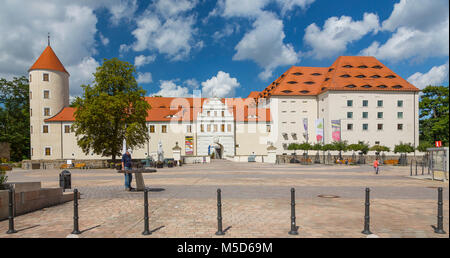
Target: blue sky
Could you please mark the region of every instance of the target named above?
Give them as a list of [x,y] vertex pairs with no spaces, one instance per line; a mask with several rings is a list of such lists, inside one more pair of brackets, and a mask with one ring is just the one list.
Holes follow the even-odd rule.
[[246,97],[250,91],[261,91],[291,65],[329,67],[339,55],[373,55],[399,75],[421,88],[428,84],[448,85],[448,56],[449,33],[448,0],[421,1],[417,0],[339,1],[317,0],[207,0],[171,0],[149,1],[124,0],[74,1],[14,1],[0,0],[4,7],[0,13],[0,29],[6,36],[0,39],[0,77],[25,76],[27,70],[45,47],[47,32],[51,32],[53,48],[71,74],[71,95],[81,94],[80,84],[92,82],[92,74],[103,59],[116,57],[136,65],[140,84],[150,95],[181,96],[189,95],[193,89],[202,89],[205,96],[214,95],[225,97],[239,96]]

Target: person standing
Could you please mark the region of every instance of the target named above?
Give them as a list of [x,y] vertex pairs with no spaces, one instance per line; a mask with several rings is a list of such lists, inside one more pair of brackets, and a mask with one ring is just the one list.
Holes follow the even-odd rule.
[[[128,149],[124,155],[123,153],[122,160],[122,169],[125,170],[132,170],[132,168],[131,155],[129,150]],[[125,173],[125,189],[126,191],[130,191],[134,188],[131,187],[132,178],[132,174],[130,173]]]
[[379,172],[379,163],[378,158],[376,158],[373,164],[373,166],[377,175]]

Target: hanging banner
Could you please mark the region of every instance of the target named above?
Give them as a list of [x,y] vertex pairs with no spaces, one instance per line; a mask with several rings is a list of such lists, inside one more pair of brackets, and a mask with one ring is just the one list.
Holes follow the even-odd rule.
[[185,151],[186,155],[192,155],[194,154],[193,149],[193,137],[191,136],[186,136],[185,139]]
[[333,141],[341,141],[341,121],[339,120],[331,120],[332,126],[332,137]]
[[303,121],[304,130],[304,134],[303,134],[306,141],[307,143],[309,139],[308,138],[308,118],[304,118]]
[[322,143],[324,139],[323,137],[324,135],[324,119],[316,119],[315,123],[316,131],[316,139],[318,143]]

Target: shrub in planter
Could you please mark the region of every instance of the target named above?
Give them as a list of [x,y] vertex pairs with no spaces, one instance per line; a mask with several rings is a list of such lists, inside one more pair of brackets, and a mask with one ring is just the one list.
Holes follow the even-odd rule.
[[6,183],[8,178],[6,175],[6,171],[5,170],[0,168],[0,190],[4,190],[7,189]]
[[0,171],[11,171],[12,169],[13,168],[9,165],[5,164],[1,164],[0,167]]
[[174,167],[174,162],[172,161],[168,161],[167,164],[169,168]]
[[157,161],[156,163],[156,167],[159,168],[163,168],[164,163],[161,161]]

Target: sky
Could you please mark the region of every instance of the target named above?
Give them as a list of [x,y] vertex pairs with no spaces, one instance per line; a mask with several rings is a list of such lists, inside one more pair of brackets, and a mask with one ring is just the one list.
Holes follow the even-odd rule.
[[428,85],[449,85],[449,0],[379,0],[375,1],[345,0],[340,1],[320,0],[164,0],[147,1],[127,0],[0,0],[0,78],[10,79],[24,75],[46,47],[49,32],[52,47],[70,74],[70,93],[72,97],[82,94],[81,84],[92,84],[94,70],[105,60],[116,57],[135,65],[137,82],[147,91],[148,96],[182,97],[189,96],[195,90],[201,90],[204,97],[247,97],[251,91],[261,91],[293,65],[298,66],[329,67],[340,55],[373,55],[399,75],[421,89]]

